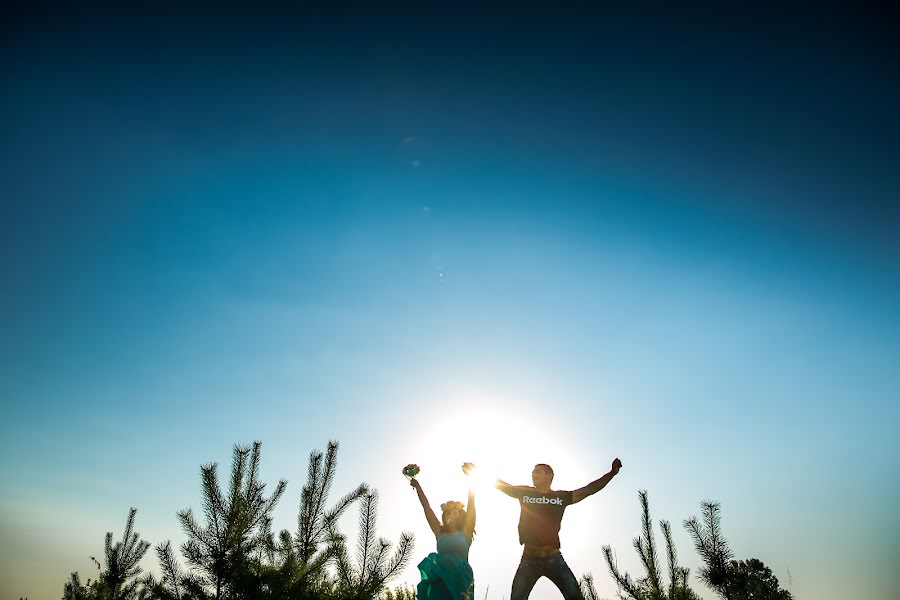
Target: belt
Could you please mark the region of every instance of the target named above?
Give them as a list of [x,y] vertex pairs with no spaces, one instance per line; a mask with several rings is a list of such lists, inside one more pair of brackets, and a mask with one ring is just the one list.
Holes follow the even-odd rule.
[[523,557],[538,558],[544,558],[546,557],[560,554],[560,550],[558,547],[550,546],[533,546],[525,545],[523,553]]

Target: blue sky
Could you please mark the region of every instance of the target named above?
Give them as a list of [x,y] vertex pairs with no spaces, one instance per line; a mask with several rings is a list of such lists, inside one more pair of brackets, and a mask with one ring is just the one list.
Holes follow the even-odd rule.
[[[637,489],[649,489],[654,516],[679,524],[709,498],[722,502],[725,528],[739,558],[761,558],[799,598],[890,597],[899,589],[886,558],[897,553],[900,450],[896,441],[900,308],[896,22],[873,7],[677,11],[614,7],[500,10],[419,4],[383,9],[324,11],[275,7],[250,11],[68,8],[48,15],[28,6],[6,14],[2,47],[0,277],[0,397],[3,409],[0,533],[0,587],[4,596],[57,597],[70,570],[89,576],[107,530],[120,532],[129,506],[138,506],[137,529],[152,542],[181,541],[174,512],[199,502],[199,464],[229,461],[232,444],[263,441],[263,476],[290,480],[275,526],[293,529],[307,454],[331,438],[341,441],[338,492],[365,480],[382,493],[380,532],[394,540],[403,529],[417,534],[417,557],[432,550],[427,526],[398,468],[417,461],[432,501],[465,493],[456,466],[465,459],[488,465],[509,481],[525,483],[535,461],[554,463],[557,488],[576,488],[603,474],[617,455],[626,466],[609,488],[566,513],[563,548],[576,573],[593,572],[603,597],[615,594],[599,550],[610,543],[628,571],[641,572],[630,541],[639,531]],[[515,505],[487,489],[472,558],[478,584],[492,599],[505,597],[516,564]],[[696,556],[684,531],[675,527],[681,560],[696,572]],[[555,598],[555,589],[540,584],[532,598]],[[416,582],[412,565],[401,581]]]

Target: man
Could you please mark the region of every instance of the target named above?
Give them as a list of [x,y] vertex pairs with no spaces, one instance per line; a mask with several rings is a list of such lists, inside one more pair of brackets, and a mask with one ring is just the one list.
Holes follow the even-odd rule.
[[617,457],[612,463],[611,470],[605,475],[583,487],[573,491],[551,491],[551,483],[554,475],[551,466],[544,464],[536,464],[532,472],[533,486],[513,486],[499,479],[495,482],[497,489],[518,500],[520,504],[520,517],[518,526],[519,542],[524,545],[523,555],[513,581],[510,600],[526,600],[540,577],[546,576],[558,587],[565,600],[583,600],[577,580],[560,553],[559,532],[564,511],[567,505],[576,503],[602,490],[621,469],[622,463]]

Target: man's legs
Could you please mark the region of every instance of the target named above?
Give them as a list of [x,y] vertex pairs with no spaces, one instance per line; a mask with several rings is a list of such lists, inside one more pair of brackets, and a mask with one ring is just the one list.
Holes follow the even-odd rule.
[[562,594],[565,600],[584,600],[577,580],[560,553],[546,559],[546,563],[542,574],[546,576],[555,584]]
[[527,600],[527,599],[538,579],[544,574],[541,566],[542,560],[523,557],[520,562],[519,566],[513,580],[510,600]]

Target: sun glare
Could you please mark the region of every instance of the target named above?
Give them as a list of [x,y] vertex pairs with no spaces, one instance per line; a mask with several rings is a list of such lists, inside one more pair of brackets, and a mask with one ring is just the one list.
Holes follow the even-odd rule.
[[422,433],[417,441],[414,459],[422,469],[422,479],[437,491],[459,495],[465,488],[465,478],[461,469],[462,462],[473,462],[477,467],[472,476],[476,490],[492,488],[497,477],[518,485],[531,484],[530,475],[534,463],[543,462],[576,468],[568,451],[565,436],[556,431],[554,424],[518,411],[482,408],[487,402],[474,402],[449,414],[444,414]]
[[[477,542],[473,544],[470,560],[477,564],[494,566],[479,570],[478,583],[489,597],[501,597],[508,586],[521,552],[517,534],[518,502],[493,488],[497,477],[515,485],[531,485],[531,472],[536,463],[552,464],[557,472],[556,489],[569,489],[589,482],[580,455],[574,450],[577,440],[566,431],[566,424],[557,417],[552,407],[538,414],[519,404],[492,397],[468,395],[465,402],[450,398],[435,404],[454,407],[420,422],[428,424],[418,429],[409,447],[408,460],[416,463],[422,469],[417,476],[434,508],[447,500],[465,501],[468,481],[460,466],[469,461],[477,466],[470,479],[476,496],[477,516]],[[417,515],[419,526],[424,528],[424,520]],[[409,582],[415,584],[415,572]],[[593,464],[592,474],[599,468]]]

